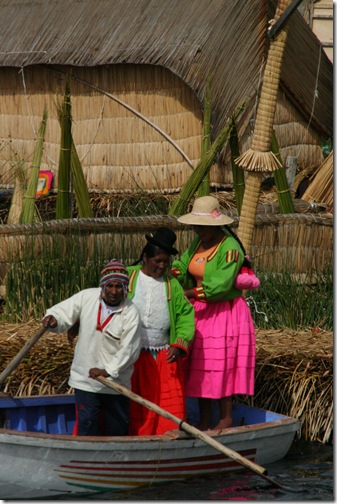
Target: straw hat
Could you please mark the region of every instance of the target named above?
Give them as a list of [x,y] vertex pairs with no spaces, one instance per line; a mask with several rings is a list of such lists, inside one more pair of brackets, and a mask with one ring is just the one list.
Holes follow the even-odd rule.
[[148,242],[158,247],[166,252],[171,255],[175,255],[179,253],[173,246],[176,240],[176,234],[170,229],[165,227],[161,227],[153,234],[147,234],[145,235]]
[[204,196],[196,199],[191,212],[182,216],[177,219],[180,223],[192,225],[217,226],[221,226],[233,223],[234,221],[232,218],[227,216],[220,212],[220,206],[219,202],[215,197],[211,196]]

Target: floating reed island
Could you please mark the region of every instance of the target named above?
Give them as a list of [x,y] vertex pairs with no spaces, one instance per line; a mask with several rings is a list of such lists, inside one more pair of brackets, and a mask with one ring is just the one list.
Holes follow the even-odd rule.
[[[332,442],[333,424],[333,338],[332,331],[325,331],[319,328],[314,328],[298,331],[288,329],[270,330],[256,328],[257,350],[255,398],[243,398],[246,402],[262,408],[299,418],[302,423],[301,431],[298,435],[307,440],[328,443]],[[67,382],[74,348],[68,342],[66,335],[54,335],[47,332],[37,343],[5,383],[4,392],[12,396],[24,396],[72,393]],[[0,368],[2,371],[17,354],[27,341],[41,326],[38,321],[32,320],[23,324],[0,323]]]

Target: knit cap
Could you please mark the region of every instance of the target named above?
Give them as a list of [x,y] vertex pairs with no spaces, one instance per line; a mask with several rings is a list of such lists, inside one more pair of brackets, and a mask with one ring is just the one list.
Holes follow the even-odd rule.
[[101,279],[99,285],[100,287],[104,288],[106,284],[112,280],[116,280],[122,283],[125,291],[126,291],[129,281],[128,272],[124,264],[120,262],[116,259],[112,259],[103,269],[101,272]]

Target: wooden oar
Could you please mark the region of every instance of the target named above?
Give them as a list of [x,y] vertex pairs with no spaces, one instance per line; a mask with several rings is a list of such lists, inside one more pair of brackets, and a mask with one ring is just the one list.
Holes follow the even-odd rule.
[[164,417],[171,420],[178,425],[180,429],[186,432],[203,441],[228,457],[234,460],[243,466],[252,471],[266,480],[271,484],[289,492],[298,492],[302,489],[294,489],[284,486],[266,475],[267,469],[253,462],[217,441],[209,435],[175,416],[166,410],[163,409],[154,403],[136,394],[127,388],[109,379],[99,376],[96,380],[120,393],[125,396]]
[[0,391],[2,390],[4,382],[7,378],[17,367],[28,352],[33,346],[48,329],[42,326],[25,344],[22,348],[18,353],[1,373],[0,376]]

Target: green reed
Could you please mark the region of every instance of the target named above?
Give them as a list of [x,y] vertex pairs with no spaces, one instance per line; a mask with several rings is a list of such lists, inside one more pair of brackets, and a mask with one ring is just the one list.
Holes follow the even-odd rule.
[[255,325],[261,328],[271,328],[275,329],[287,327],[296,330],[311,327],[318,327],[325,330],[332,330],[333,324],[333,280],[332,267],[327,267],[324,271],[310,274],[299,275],[293,274],[286,270],[281,273],[265,272],[257,273],[262,284],[257,291],[248,291],[247,300],[251,309]]
[[[47,225],[43,233],[26,236],[20,252],[12,255],[9,259],[6,290],[6,301],[3,308],[3,317],[14,322],[41,318],[49,307],[83,289],[99,286],[100,272],[104,265],[114,257],[129,265],[136,261],[146,243],[145,232],[141,228],[136,232],[106,232],[74,230],[74,227],[64,230],[56,236],[51,234]],[[247,300],[251,309],[255,325],[262,328],[288,328],[297,329],[317,326],[326,330],[331,330],[333,325],[333,278],[332,267],[311,275],[294,275],[284,268],[284,272],[278,273],[265,271],[257,272],[261,282],[260,289],[247,292]],[[182,252],[187,248],[194,234],[191,230],[177,231],[177,248]]]
[[42,234],[26,235],[19,253],[14,253],[9,257],[6,284],[6,301],[3,307],[3,318],[15,322],[41,318],[49,307],[69,297],[82,289],[99,286],[101,269],[113,258],[121,260],[128,265],[136,261],[140,256],[142,250],[146,243],[145,234],[141,229],[138,233],[110,233],[74,231],[73,225],[68,231],[64,230],[57,236],[51,235],[48,226]]
[[43,316],[47,308],[58,302],[69,297],[80,290],[98,285],[100,272],[105,263],[109,261],[114,249],[114,235],[102,243],[98,235],[94,238],[77,234],[72,231],[53,239],[46,233],[39,236],[28,236],[25,241],[19,257],[10,257],[6,285],[6,301],[4,309],[4,318],[15,321],[24,321],[31,318],[38,319]]

